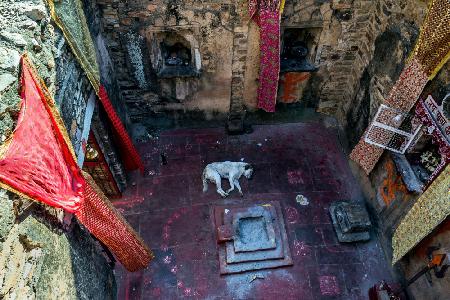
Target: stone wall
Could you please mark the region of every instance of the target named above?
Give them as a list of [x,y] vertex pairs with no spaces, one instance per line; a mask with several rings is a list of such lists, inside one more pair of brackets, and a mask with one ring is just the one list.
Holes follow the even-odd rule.
[[56,217],[59,213],[36,204],[26,208],[31,203],[22,201],[16,197],[4,191],[0,191],[0,298],[5,299],[115,299],[115,279],[110,267],[101,253],[101,249],[88,233],[74,222],[69,229],[64,228]]
[[[0,190],[0,299],[111,299],[115,297],[115,281],[112,270],[99,245],[90,235],[75,222],[68,226],[64,226],[62,220],[64,215],[61,211],[52,209],[46,206],[24,200],[4,190]],[[20,101],[18,94],[19,60],[22,53],[26,50],[57,103],[75,149],[78,153],[81,147],[82,134],[91,124],[85,119],[87,99],[92,95],[92,89],[59,30],[51,22],[44,0],[22,1],[4,0],[0,4],[0,141],[4,142],[16,125]],[[70,221],[70,215],[65,218]]]
[[[135,1],[123,1],[97,0],[105,32],[106,44],[112,55],[112,60],[117,71],[120,87],[132,121],[141,123],[150,122],[161,114],[173,112],[190,113],[201,112],[205,118],[210,118],[215,114],[225,114],[229,112],[231,91],[234,35],[238,31],[235,27],[239,2],[233,1],[190,1],[168,0],[151,1],[147,0]],[[164,55],[161,50],[162,44],[167,42],[172,44],[179,43],[185,45],[189,50],[191,62],[191,75],[175,76],[160,75],[165,66]]]
[[[140,124],[167,117],[177,118],[176,112],[185,116],[221,119],[227,113],[239,114],[244,108],[251,111],[256,109],[256,95],[259,71],[259,29],[255,22],[248,19],[247,1],[191,1],[163,0],[155,1],[143,0],[130,2],[124,1],[98,0],[97,3],[105,32],[105,44],[112,54],[111,58],[117,71],[120,88],[132,122]],[[361,90],[365,88],[368,72],[367,67],[374,58],[376,40],[393,38],[408,46],[414,43],[416,31],[424,15],[426,4],[421,0],[381,1],[355,0],[311,0],[301,1],[287,0],[285,10],[282,16],[282,38],[285,30],[291,29],[308,32],[309,60],[319,67],[318,72],[299,76],[291,76],[287,81],[282,75],[280,83],[279,101],[300,102],[305,106],[336,117],[342,126],[349,126],[358,121],[354,106],[355,101],[358,107],[362,101]],[[161,78],[160,70],[164,64],[164,59],[158,49],[168,35],[178,35],[191,49],[193,63],[199,72],[198,77]],[[372,82],[379,86],[396,80],[397,70],[380,79],[388,82]],[[397,57],[395,68],[401,69],[408,48],[404,48],[402,57]]]

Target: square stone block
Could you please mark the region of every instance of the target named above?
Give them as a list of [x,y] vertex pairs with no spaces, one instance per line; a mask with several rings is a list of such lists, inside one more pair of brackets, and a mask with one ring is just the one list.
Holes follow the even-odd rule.
[[261,205],[255,205],[247,207],[215,207],[214,212],[216,228],[232,225],[232,237],[224,243],[219,243],[219,251],[220,273],[227,274],[292,265],[292,260],[288,243],[286,231],[281,208],[279,203],[274,201]]

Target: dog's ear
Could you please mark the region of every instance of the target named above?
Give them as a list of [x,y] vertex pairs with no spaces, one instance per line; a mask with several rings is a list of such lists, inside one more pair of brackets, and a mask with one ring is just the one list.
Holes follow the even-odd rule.
[[246,164],[244,168],[246,170],[252,169],[252,166],[250,164]]

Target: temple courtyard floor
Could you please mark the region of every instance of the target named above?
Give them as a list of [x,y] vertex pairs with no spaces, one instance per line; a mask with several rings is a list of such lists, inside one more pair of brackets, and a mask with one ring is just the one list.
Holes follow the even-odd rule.
[[[369,243],[340,244],[336,237],[328,210],[329,204],[336,200],[362,201],[362,193],[356,180],[351,173],[347,158],[342,151],[334,128],[327,128],[319,122],[308,122],[277,125],[253,126],[253,133],[239,136],[228,136],[222,128],[198,129],[180,129],[164,131],[153,141],[140,144],[139,149],[145,161],[145,175],[132,174],[132,185],[124,192],[124,197],[114,203],[153,251],[155,258],[146,270],[135,273],[126,273],[117,264],[118,299],[178,299],[182,298],[211,299],[368,299],[367,293],[369,288],[381,280],[392,281],[390,269],[374,233]],[[213,210],[216,205],[240,205],[263,204],[277,200],[281,205],[293,266],[227,275],[220,275],[218,250]],[[253,164],[255,172],[252,181],[242,177],[240,181],[244,194],[242,198],[236,190],[223,200],[216,192],[214,184],[210,184],[208,192],[203,193],[201,175],[207,163],[227,160],[247,162]],[[302,205],[296,201],[296,195],[303,195],[308,199],[309,205]],[[162,165],[160,152],[167,156],[167,164]],[[224,189],[228,189],[229,184],[223,180]]]

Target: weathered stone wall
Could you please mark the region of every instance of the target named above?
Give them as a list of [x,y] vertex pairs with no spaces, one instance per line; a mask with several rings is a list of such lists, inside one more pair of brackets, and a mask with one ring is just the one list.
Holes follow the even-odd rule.
[[[282,19],[282,31],[288,28],[295,28],[310,31],[310,53],[309,60],[319,67],[318,72],[314,73],[307,79],[300,77],[298,82],[294,82],[298,90],[298,101],[305,102],[306,106],[315,108],[319,112],[335,116],[341,125],[348,126],[347,122],[354,122],[362,117],[347,114],[360,100],[356,98],[360,87],[361,78],[365,78],[366,69],[371,61],[384,57],[388,60],[391,54],[381,50],[378,57],[374,57],[376,40],[390,27],[398,27],[401,32],[393,39],[409,40],[413,40],[408,43],[415,42],[409,27],[418,28],[423,18],[426,4],[418,0],[390,1],[341,0],[321,1],[314,0],[302,1],[288,1]],[[402,54],[396,63],[401,65],[406,54]],[[395,81],[397,73],[392,73],[389,81]],[[404,53],[411,48],[403,48]]]
[[[25,201],[4,190],[0,190],[0,298],[5,299],[111,299],[115,297],[115,282],[113,273],[99,246],[88,233],[74,222],[67,229],[63,226],[61,220],[63,213],[38,204],[28,206],[31,202]],[[92,89],[59,30],[52,24],[44,0],[22,1],[5,0],[0,3],[0,135],[2,143],[10,135],[16,124],[20,101],[18,94],[19,61],[21,53],[27,51],[54,98],[58,106],[76,151],[81,148],[81,134],[90,124],[85,120],[86,104]]]
[[[106,43],[117,71],[119,82],[132,122],[150,122],[154,114],[174,111],[185,112],[201,111],[207,117],[215,113],[227,114],[230,104],[233,56],[233,47],[238,6],[237,1],[189,1],[167,0],[151,1],[147,0],[137,1],[122,1],[98,0],[97,3],[101,13],[105,31]],[[199,76],[163,78],[157,74],[163,66],[160,48],[162,40],[177,39],[186,46],[190,47],[193,67]]]
[[[111,58],[117,71],[120,87],[132,122],[139,123],[151,122],[161,116],[178,118],[175,112],[193,117],[222,118],[226,113],[239,114],[243,109],[255,110],[259,71],[259,29],[255,22],[248,20],[247,1],[189,1],[167,0],[152,1],[146,0],[129,2],[125,1],[99,0],[97,2],[105,31],[106,46],[112,53]],[[319,67],[318,72],[286,79],[281,76],[278,100],[285,102],[302,102],[305,106],[336,117],[342,126],[352,126],[361,120],[354,106],[361,107],[363,90],[370,75],[367,67],[374,58],[376,40],[396,39],[407,48],[390,49],[394,51],[404,51],[396,60],[395,71],[390,70],[372,82],[372,88],[395,81],[407,53],[414,41],[427,5],[421,0],[392,1],[388,0],[373,1],[361,0],[311,0],[303,1],[287,0],[285,10],[282,16],[282,36],[286,29],[304,30],[310,33],[309,54],[308,59]],[[156,50],[165,36],[169,34],[182,36],[194,54],[197,48],[199,57],[194,59],[201,73],[200,78],[160,78],[157,71],[161,66],[161,54]],[[389,54],[375,59],[390,59]]]
[[[52,210],[45,209],[37,204],[18,215],[17,210],[21,211],[20,200],[5,191],[0,191],[0,298],[5,299],[114,299],[116,290],[114,276],[106,260],[101,254],[101,249],[88,233],[74,222],[69,230],[63,228],[59,220],[55,217],[56,213]],[[24,206],[30,204],[26,202]]]

